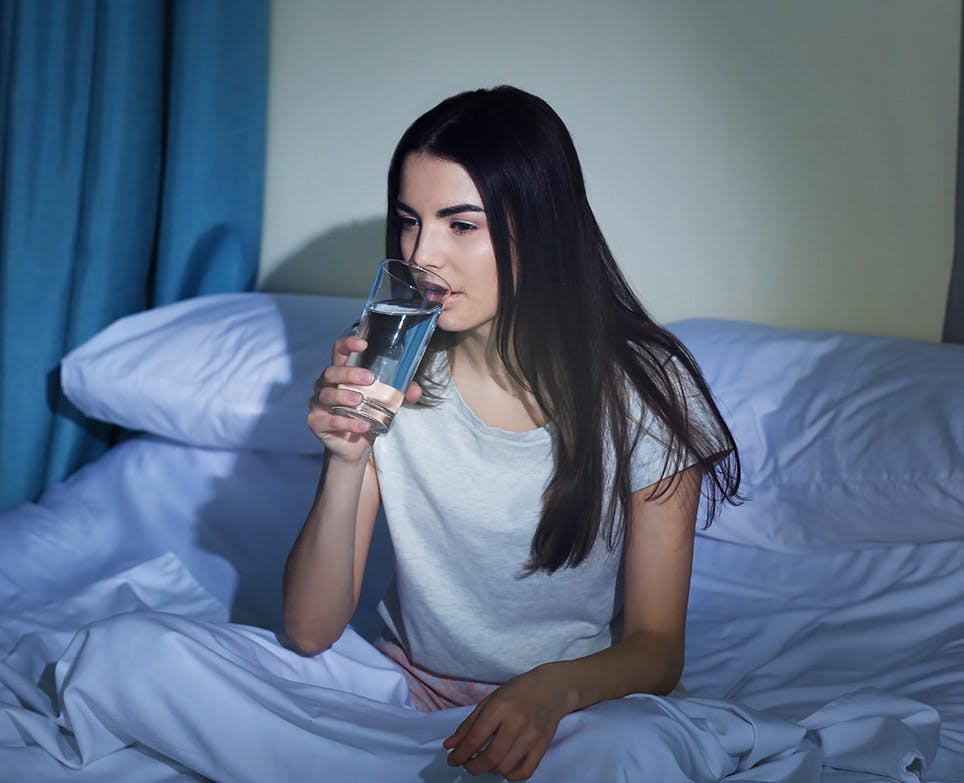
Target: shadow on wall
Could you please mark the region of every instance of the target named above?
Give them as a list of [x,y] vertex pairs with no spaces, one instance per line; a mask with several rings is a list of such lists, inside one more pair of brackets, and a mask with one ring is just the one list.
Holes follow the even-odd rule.
[[384,258],[385,222],[384,217],[374,217],[336,226],[309,242],[270,270],[259,283],[259,290],[271,292],[289,292],[323,294],[351,297],[364,297],[368,294],[376,264]]

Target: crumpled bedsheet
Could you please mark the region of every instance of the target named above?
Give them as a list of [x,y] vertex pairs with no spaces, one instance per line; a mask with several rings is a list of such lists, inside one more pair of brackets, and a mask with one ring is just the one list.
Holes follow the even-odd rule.
[[[52,605],[18,609],[0,617],[0,781],[142,781],[156,783],[210,779],[220,781],[442,782],[500,780],[498,775],[474,777],[447,765],[441,743],[470,711],[468,707],[425,714],[412,707],[401,672],[350,628],[329,651],[309,659],[287,649],[267,630],[226,623],[227,609],[198,586],[174,555],[168,554],[93,584],[74,598]],[[800,721],[721,700],[640,695],[596,705],[565,717],[532,782],[601,781],[838,783],[919,782],[938,747],[939,716],[931,706],[877,690],[865,689],[830,702]]]

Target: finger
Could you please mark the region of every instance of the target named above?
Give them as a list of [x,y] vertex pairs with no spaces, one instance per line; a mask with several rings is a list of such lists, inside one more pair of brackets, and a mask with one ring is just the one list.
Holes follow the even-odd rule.
[[531,777],[535,774],[536,769],[544,756],[549,746],[545,741],[540,741],[527,752],[522,761],[511,773],[505,776],[508,781],[524,781]]
[[472,727],[481,714],[485,706],[492,696],[491,693],[479,702],[468,716],[460,723],[455,732],[443,742],[443,746],[450,749],[455,747],[465,736]]
[[356,388],[354,384],[344,385],[345,384],[330,385],[326,384],[316,389],[315,393],[308,401],[318,407],[326,408],[336,404],[356,406],[360,401],[359,397],[363,397],[363,393]]
[[465,736],[471,728],[479,714],[480,708],[477,704],[477,707],[462,721],[453,734],[443,741],[443,747],[450,749],[454,748]]
[[[519,734],[503,722],[495,732],[486,746],[474,757],[465,762],[463,766],[470,774],[476,775],[495,770],[502,770],[508,753],[512,750],[519,738]],[[516,761],[523,756],[528,747],[528,743],[520,748]]]
[[372,384],[374,380],[374,373],[370,370],[366,368],[331,365],[324,370],[321,379],[322,381],[322,389],[328,386],[336,386],[340,384],[349,384],[366,386]]
[[405,396],[405,402],[409,404],[416,404],[422,395],[422,389],[417,383],[411,383],[409,386]]
[[365,435],[370,431],[372,426],[370,422],[362,418],[331,415],[331,419],[334,421],[332,433],[335,434],[343,433],[350,436],[359,435]]
[[349,335],[335,340],[332,352],[332,363],[336,365],[343,365],[352,353],[364,351],[367,347],[367,341],[355,335]]
[[338,413],[328,413],[329,430],[335,433],[342,432],[363,433],[368,431],[371,427],[371,423],[366,419],[360,417],[345,415]]
[[[309,428],[317,435],[342,432],[367,432],[370,428],[367,421],[361,418],[345,415],[341,412],[341,408],[352,409],[356,408],[363,398],[362,393],[351,389],[335,387],[327,387],[309,400],[309,409],[307,417]],[[359,423],[365,424],[365,428],[358,428]],[[340,407],[338,411],[331,410],[336,406]]]
[[308,427],[319,437],[334,435],[364,435],[370,431],[372,425],[366,420],[355,417],[337,415],[321,410],[316,410],[308,415]]
[[536,731],[529,731],[517,736],[511,746],[503,756],[501,762],[495,770],[502,776],[512,780],[525,779],[522,777],[514,777],[520,774],[520,767],[527,756],[538,744],[540,739]]
[[336,386],[341,384],[368,385],[374,381],[374,375],[370,369],[360,367],[331,365],[324,370],[320,379],[320,386],[316,386],[319,390],[329,386]]
[[456,766],[464,766],[473,755],[483,750],[499,728],[499,723],[483,713],[468,731],[456,745],[449,755],[449,764]]
[[337,405],[354,408],[362,402],[364,396],[359,390],[340,386],[329,386],[323,388],[316,396],[319,406],[325,410]]

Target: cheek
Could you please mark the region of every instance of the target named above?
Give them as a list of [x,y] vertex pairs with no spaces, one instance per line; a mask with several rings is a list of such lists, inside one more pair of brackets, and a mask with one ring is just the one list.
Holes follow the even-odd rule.
[[400,232],[400,245],[402,260],[409,260],[412,256],[414,249],[415,238],[412,232]]

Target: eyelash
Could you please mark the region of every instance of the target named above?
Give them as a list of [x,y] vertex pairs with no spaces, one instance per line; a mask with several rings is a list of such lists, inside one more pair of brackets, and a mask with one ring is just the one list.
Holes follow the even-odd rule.
[[[474,224],[463,221],[452,221],[450,226],[458,235],[464,235],[476,230],[478,228]],[[417,228],[419,224],[418,220],[412,216],[399,215],[398,219],[400,230],[404,232]]]

